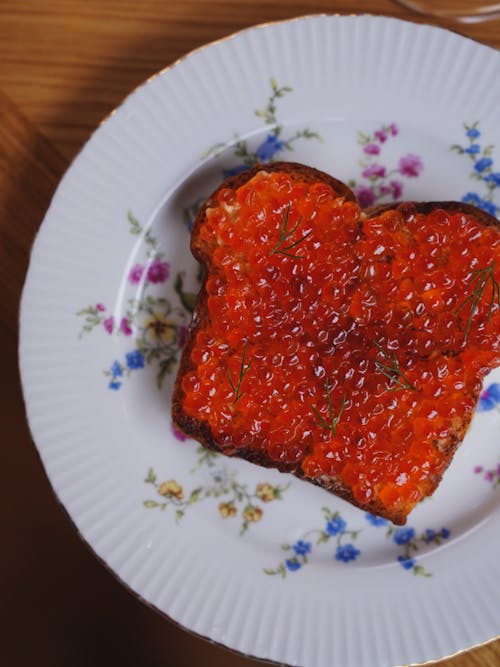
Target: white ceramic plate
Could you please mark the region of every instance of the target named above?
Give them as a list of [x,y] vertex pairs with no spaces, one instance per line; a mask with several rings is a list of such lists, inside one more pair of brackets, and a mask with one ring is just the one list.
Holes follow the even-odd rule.
[[465,198],[498,215],[500,199],[500,54],[444,30],[378,17],[313,17],[254,28],[195,52],[142,86],[97,130],[62,180],[36,240],[21,306],[21,370],[30,425],[54,489],[89,545],[133,591],[186,628],[242,652],[271,660],[310,667],[384,667],[433,660],[490,639],[499,633],[500,509],[499,372],[491,374],[468,436],[438,492],[412,513],[408,527],[396,530],[320,490],[274,471],[200,452],[195,442],[178,440],[170,422],[170,399],[176,367],[197,283],[197,269],[188,251],[188,227],[200,198],[209,194],[225,172],[237,170],[257,159],[290,159],[317,166],[352,184],[364,203],[399,198],[437,200]]

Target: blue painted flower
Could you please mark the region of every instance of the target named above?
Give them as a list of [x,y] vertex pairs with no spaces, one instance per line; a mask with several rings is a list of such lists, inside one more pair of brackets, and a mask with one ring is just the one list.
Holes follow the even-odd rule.
[[118,361],[114,361],[111,367],[110,371],[114,378],[123,376],[123,372],[120,364]]
[[465,149],[465,153],[472,154],[472,155],[477,154],[481,151],[479,144],[472,144],[467,148]]
[[366,520],[372,525],[377,527],[384,526],[388,524],[388,520],[378,516],[373,515],[370,513],[366,513],[365,516]]
[[441,530],[441,536],[443,539],[447,539],[449,538],[451,533],[450,530],[444,527]]
[[269,160],[278,152],[283,149],[284,143],[278,139],[278,137],[274,134],[269,134],[264,141],[260,144],[256,150],[256,155],[260,161],[264,162]]
[[121,386],[122,383],[118,381],[114,381],[113,379],[108,385],[109,389],[115,390],[119,390]]
[[415,566],[415,560],[409,556],[401,555],[399,555],[398,558],[399,563],[401,564],[403,568],[408,570],[411,569]]
[[481,199],[477,193],[469,192],[467,194],[462,197],[462,202],[478,206],[481,201]]
[[498,207],[492,202],[487,200],[482,200],[481,204],[479,205],[479,209],[480,208],[488,213],[493,216],[496,216],[497,210]]
[[341,545],[337,547],[335,555],[335,559],[339,561],[348,562],[356,559],[360,555],[360,551],[352,544],[347,544],[345,545]]
[[346,526],[346,522],[339,516],[337,516],[327,522],[326,527],[326,531],[329,536],[334,536],[340,533],[345,530]]
[[462,202],[466,203],[471,204],[485,211],[491,215],[496,215],[497,206],[493,202],[486,200],[481,199],[476,193],[469,192],[462,198]]
[[302,540],[298,540],[293,546],[293,548],[294,552],[298,555],[306,555],[311,552],[311,550],[312,546],[310,542],[306,542]]
[[288,570],[292,572],[296,571],[301,568],[301,564],[298,560],[294,559],[285,559],[285,564]]
[[480,136],[480,132],[476,128],[472,127],[474,128],[469,128],[466,133],[467,136],[473,139],[475,139],[479,137]]
[[500,186],[500,172],[496,172],[489,174],[485,179],[486,182],[492,183],[496,186]]
[[404,527],[396,530],[393,535],[393,539],[396,544],[400,545],[404,545],[411,541],[415,537],[415,532],[414,528],[410,527]]
[[480,394],[478,406],[478,412],[490,411],[496,407],[500,402],[500,383],[492,383]]
[[132,370],[143,368],[145,364],[145,359],[143,354],[138,350],[133,351],[126,354],[126,359],[127,367]]
[[475,163],[474,168],[478,173],[481,173],[486,169],[492,166],[493,164],[493,160],[488,157],[484,157],[480,159]]
[[234,167],[224,170],[223,169],[223,174],[224,178],[228,178],[228,177],[236,175],[248,170],[249,168],[247,165],[243,164],[239,164]]
[[424,540],[427,544],[434,541],[436,537],[436,533],[434,530],[430,529],[426,529],[424,533]]

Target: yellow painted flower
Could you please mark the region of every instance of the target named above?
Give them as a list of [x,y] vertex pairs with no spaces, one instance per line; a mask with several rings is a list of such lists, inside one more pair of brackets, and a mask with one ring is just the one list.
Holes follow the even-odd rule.
[[144,324],[144,328],[151,340],[155,343],[163,342],[169,344],[175,342],[176,338],[176,330],[175,325],[170,322],[165,316],[164,314],[155,312]]
[[256,495],[264,502],[270,502],[276,498],[276,494],[274,488],[268,483],[259,483],[256,488]]
[[231,503],[220,503],[218,507],[219,509],[220,515],[224,518],[229,518],[236,515],[237,511],[236,507]]
[[158,489],[158,493],[163,496],[168,496],[175,497],[179,500],[183,498],[183,488],[174,480],[169,480],[161,484]]
[[252,522],[257,522],[262,518],[263,512],[259,507],[251,506],[253,505],[248,505],[243,512],[243,516],[247,521]]

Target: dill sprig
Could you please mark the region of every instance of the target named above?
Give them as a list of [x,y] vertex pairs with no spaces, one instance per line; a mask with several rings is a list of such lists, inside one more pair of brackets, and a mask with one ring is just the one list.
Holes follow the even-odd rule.
[[491,318],[495,301],[500,305],[500,287],[494,276],[495,262],[493,261],[491,265],[485,268],[474,271],[469,284],[473,286],[473,291],[457,309],[454,314],[457,314],[470,302],[470,311],[464,335],[464,343],[466,342],[471,328],[472,320],[478,308],[478,305],[488,285],[491,284],[491,295],[488,310],[487,322],[489,322]]
[[245,364],[247,349],[247,347],[244,348],[241,365],[239,373],[238,381],[236,386],[232,378],[229,368],[227,368],[227,373],[230,384],[235,396],[233,402],[234,405],[244,394],[241,391],[241,385],[245,376],[250,368],[252,362]]
[[393,383],[391,390],[399,388],[410,389],[416,392],[416,388],[411,383],[400,368],[396,355],[393,351],[391,354],[380,345],[380,344],[373,340],[373,343],[384,356],[384,361],[379,360],[375,360],[376,370],[383,375]]
[[289,217],[291,205],[289,203],[286,210],[282,214],[280,222],[279,235],[279,241],[271,251],[270,255],[277,253],[285,255],[292,258],[300,258],[301,256],[290,253],[289,251],[295,247],[304,240],[311,234],[311,230],[305,234],[301,238],[287,246],[283,245],[284,243],[288,241],[300,225],[302,221],[302,217],[301,216],[291,230],[288,229],[289,223]]
[[322,426],[331,431],[335,439],[337,436],[336,429],[344,409],[345,403],[345,395],[343,395],[341,405],[337,415],[335,415],[331,399],[330,388],[328,378],[325,383],[325,391],[327,399],[329,415],[330,421],[327,421],[319,412],[315,405],[312,405],[312,409],[315,415]]

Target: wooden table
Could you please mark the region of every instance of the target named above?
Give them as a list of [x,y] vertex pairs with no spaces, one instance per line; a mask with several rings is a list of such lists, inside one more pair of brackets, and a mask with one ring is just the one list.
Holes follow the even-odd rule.
[[[1,393],[3,437],[2,525],[3,543],[0,552],[2,633],[0,663],[9,667],[42,666],[100,667],[110,665],[152,667],[171,665],[186,667],[199,664],[239,667],[261,664],[191,636],[136,600],[102,567],[82,543],[52,493],[27,429],[17,369],[17,309],[32,241],[62,172],[99,122],[137,84],[193,48],[252,24],[312,13],[365,12],[413,18],[410,13],[385,0],[338,1],[271,0],[2,0],[0,8],[0,272],[3,298],[0,319],[0,344],[2,352]],[[500,640],[442,662],[442,667],[498,667],[500,663]],[[500,47],[500,21],[459,27],[458,31],[493,46]]]

